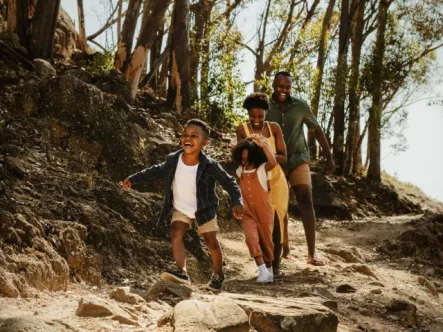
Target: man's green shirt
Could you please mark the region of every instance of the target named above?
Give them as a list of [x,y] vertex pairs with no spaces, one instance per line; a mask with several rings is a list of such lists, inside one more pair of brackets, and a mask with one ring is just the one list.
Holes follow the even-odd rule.
[[287,162],[281,166],[287,170],[295,168],[310,160],[309,150],[306,141],[303,130],[303,124],[307,125],[308,129],[312,129],[318,127],[319,125],[315,116],[312,112],[308,104],[304,101],[291,96],[286,100],[287,105],[285,109],[281,110],[271,96],[271,106],[266,115],[266,120],[272,122],[278,123],[281,127],[286,145],[287,149]]

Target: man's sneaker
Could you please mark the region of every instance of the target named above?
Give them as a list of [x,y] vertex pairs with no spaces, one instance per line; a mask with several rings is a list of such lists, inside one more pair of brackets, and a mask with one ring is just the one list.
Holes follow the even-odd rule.
[[176,270],[166,270],[168,271],[162,273],[161,278],[164,280],[168,280],[184,284],[186,285],[190,285],[191,283],[189,276],[183,271],[179,269],[174,269]]
[[216,292],[220,291],[223,285],[224,277],[224,275],[220,276],[218,274],[214,273],[213,274],[210,281],[209,282],[206,286],[206,289]]

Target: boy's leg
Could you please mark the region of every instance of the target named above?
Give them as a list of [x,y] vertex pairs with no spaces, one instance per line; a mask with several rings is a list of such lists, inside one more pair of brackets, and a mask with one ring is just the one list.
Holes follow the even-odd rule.
[[189,227],[189,224],[179,220],[176,220],[172,222],[169,232],[171,239],[172,249],[174,258],[178,269],[186,272],[186,256],[184,244],[183,237],[186,231]]
[[216,231],[212,231],[210,232],[204,233],[202,234],[204,238],[206,244],[209,250],[211,257],[213,265],[214,271],[217,275],[222,276],[223,276],[222,266],[223,266],[222,252],[221,249],[217,236],[217,232]]

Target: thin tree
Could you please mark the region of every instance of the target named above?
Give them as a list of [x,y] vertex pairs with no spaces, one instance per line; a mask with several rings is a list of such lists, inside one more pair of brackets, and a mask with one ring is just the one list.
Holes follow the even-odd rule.
[[[125,72],[125,76],[131,86],[131,93],[133,100],[135,98],[144,63],[146,63],[147,55],[155,39],[157,31],[162,23],[166,11],[170,4],[171,0],[151,0],[150,6],[145,8],[142,21],[143,22],[134,51],[131,56],[129,63]],[[125,20],[126,22],[127,16]]]
[[83,4],[83,0],[77,0],[78,15],[79,25],[79,35],[78,44],[79,48],[81,51],[86,52],[87,48],[86,38],[85,25],[84,11]]
[[[141,5],[143,1],[141,0],[129,0],[129,2],[124,21],[122,30],[118,40],[117,50],[115,56],[114,64],[115,68],[125,72],[131,55],[133,39],[134,39],[135,31]],[[154,0],[145,0],[148,1],[156,1]]]
[[[336,0],[329,0],[328,6],[325,13],[322,24],[322,28],[319,41],[317,64],[314,79],[314,91],[313,96],[311,102],[311,109],[315,116],[319,115],[318,114],[320,98],[323,80],[324,69],[326,56],[326,52],[329,36],[329,32],[333,11],[335,4]],[[317,151],[316,140],[310,132],[308,134],[308,144],[310,151],[311,158],[315,160],[317,155]]]
[[168,97],[167,103],[171,106],[175,106],[176,112],[181,113],[183,109],[190,106],[190,83],[191,79],[189,63],[189,0],[175,0],[172,21],[172,32],[170,62],[170,75]]
[[338,57],[336,74],[335,93],[334,106],[333,110],[334,124],[333,151],[336,164],[337,167],[336,172],[337,175],[343,175],[344,161],[344,142],[345,120],[345,112],[344,108],[346,92],[346,83],[348,66],[347,65],[347,61],[349,41],[349,16],[350,5],[349,0],[342,0],[341,5],[342,5],[340,22],[339,43]]
[[392,4],[393,0],[380,0],[379,3],[377,31],[376,39],[373,54],[372,77],[372,106],[370,107],[369,126],[369,166],[367,176],[368,179],[379,182],[381,179],[381,166],[380,162],[381,154],[381,122],[383,107],[382,89],[383,75],[383,63],[385,48],[385,35],[388,17],[389,6]]

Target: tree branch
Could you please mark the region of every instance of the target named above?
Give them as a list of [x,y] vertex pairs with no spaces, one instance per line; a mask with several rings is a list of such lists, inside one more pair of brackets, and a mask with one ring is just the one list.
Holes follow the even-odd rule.
[[[126,13],[126,11],[122,13],[122,15],[116,18],[111,21],[108,18],[108,21],[103,27],[93,34],[92,34],[86,38],[89,41],[91,41],[101,34],[107,29],[124,17]],[[110,17],[110,18],[114,15],[115,11],[114,9],[114,11]]]

